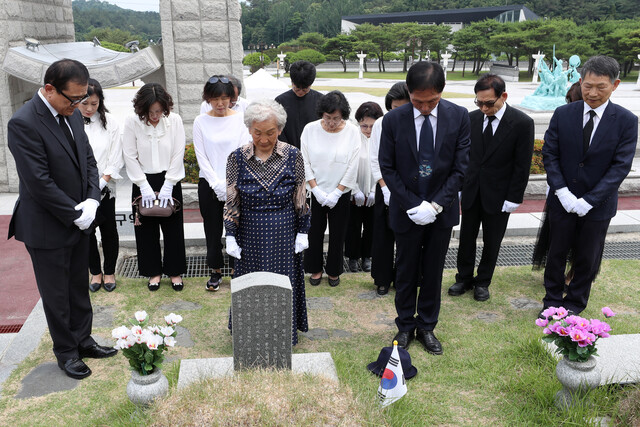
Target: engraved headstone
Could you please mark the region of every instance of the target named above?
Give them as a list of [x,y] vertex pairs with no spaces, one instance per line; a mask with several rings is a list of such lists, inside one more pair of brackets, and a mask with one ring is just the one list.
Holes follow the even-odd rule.
[[292,351],[292,291],[289,278],[283,275],[265,272],[255,272],[231,280],[232,308],[232,327],[234,366],[235,370],[253,367],[291,369]]

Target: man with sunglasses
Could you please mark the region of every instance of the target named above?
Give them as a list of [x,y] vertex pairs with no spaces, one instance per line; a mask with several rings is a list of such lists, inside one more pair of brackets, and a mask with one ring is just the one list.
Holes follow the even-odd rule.
[[71,378],[81,379],[90,375],[91,371],[81,358],[102,358],[116,355],[116,350],[98,345],[91,336],[92,312],[87,283],[88,271],[89,234],[100,199],[100,193],[96,163],[84,129],[84,122],[77,106],[87,98],[89,72],[83,64],[75,60],[63,59],[52,64],[45,73],[44,86],[14,114],[8,125],[8,145],[14,157],[20,181],[19,194],[9,228],[9,235],[24,243],[32,259],[36,280],[59,367]]
[[[478,79],[474,88],[478,109],[470,113],[471,131],[471,144],[469,164],[465,177],[461,197],[462,214],[457,266],[456,283],[448,289],[449,295],[458,296],[474,288],[474,300],[485,301],[490,297],[489,288],[510,213],[516,210],[522,202],[529,175],[534,141],[534,122],[530,117],[506,104],[507,96],[504,79],[494,74],[486,74]],[[483,231],[483,245],[482,255],[475,278],[476,241],[481,223]]]

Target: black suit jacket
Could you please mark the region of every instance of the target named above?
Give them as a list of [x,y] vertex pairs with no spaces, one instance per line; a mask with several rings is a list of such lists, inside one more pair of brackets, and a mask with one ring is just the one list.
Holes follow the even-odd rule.
[[515,203],[522,203],[524,194],[528,180],[532,158],[534,139],[534,123],[532,119],[522,112],[507,105],[504,113],[499,123],[490,145],[485,150],[482,139],[484,115],[479,109],[470,113],[471,133],[471,143],[469,163],[465,176],[461,199],[462,209],[470,209],[478,193],[480,194],[483,210],[492,214],[500,213],[505,200]]
[[[382,175],[391,192],[389,207],[390,226],[395,232],[402,233],[409,231],[415,224],[408,216],[406,211],[421,204],[423,200],[419,195],[417,136],[415,130],[412,104],[408,103],[391,111],[383,117],[379,162]],[[438,111],[434,161],[427,194],[427,201],[433,201],[444,207],[442,212],[437,215],[434,225],[440,227],[452,227],[459,223],[459,209],[458,192],[462,186],[464,174],[467,168],[470,142],[469,117],[467,110],[443,99],[439,101]]]
[[68,119],[76,144],[78,154],[77,158],[54,116],[36,93],[34,97],[18,110],[8,123],[8,146],[15,160],[20,181],[19,194],[10,224],[8,237],[15,235],[16,239],[33,248],[48,249],[68,247],[77,243],[82,233],[73,221],[81,215],[81,211],[75,210],[75,206],[90,197],[99,201],[100,194],[96,163],[87,137],[84,131],[84,125],[80,112],[76,111]]
[[557,108],[552,117],[548,129],[545,134],[543,149],[543,160],[550,189],[547,203],[564,212],[555,191],[566,186],[578,198],[583,198],[593,207],[584,218],[595,221],[609,219],[616,215],[619,186],[630,171],[635,153],[638,136],[638,117],[626,109],[611,102],[607,105],[600,122],[592,138],[588,151],[583,155],[583,122],[584,102],[574,102]]

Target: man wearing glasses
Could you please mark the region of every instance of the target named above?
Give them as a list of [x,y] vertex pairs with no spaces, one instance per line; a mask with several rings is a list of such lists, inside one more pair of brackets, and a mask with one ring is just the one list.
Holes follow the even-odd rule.
[[59,367],[71,378],[81,379],[90,375],[91,371],[81,358],[102,358],[116,355],[116,350],[98,345],[91,336],[92,311],[87,282],[89,242],[89,235],[100,197],[96,163],[84,129],[82,115],[75,109],[87,96],[89,72],[82,63],[67,58],[52,64],[45,73],[45,84],[34,97],[15,113],[8,124],[8,146],[15,160],[20,181],[19,194],[9,228],[9,235],[24,243],[31,257],[37,284]]
[[[494,74],[487,74],[479,78],[474,88],[478,109],[470,113],[471,131],[471,144],[469,164],[465,177],[461,196],[462,218],[458,253],[456,282],[448,290],[449,295],[458,296],[474,288],[474,300],[485,301],[490,297],[489,288],[510,213],[516,210],[522,202],[528,180],[534,143],[534,122],[530,117],[506,104],[507,96],[504,79]],[[475,278],[476,241],[481,223],[483,231],[483,245],[482,255]]]

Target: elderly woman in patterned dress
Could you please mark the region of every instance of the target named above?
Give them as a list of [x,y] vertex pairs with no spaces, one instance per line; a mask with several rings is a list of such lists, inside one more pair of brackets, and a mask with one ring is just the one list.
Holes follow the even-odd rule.
[[236,258],[234,277],[258,271],[272,272],[289,276],[293,292],[292,344],[296,344],[298,340],[297,331],[308,331],[302,251],[308,247],[307,233],[310,226],[310,212],[306,200],[304,162],[300,151],[294,147],[277,140],[286,123],[286,113],[281,105],[271,99],[251,103],[245,112],[244,120],[253,141],[237,149],[228,157],[226,174],[227,184],[227,197],[224,212],[227,253]]

